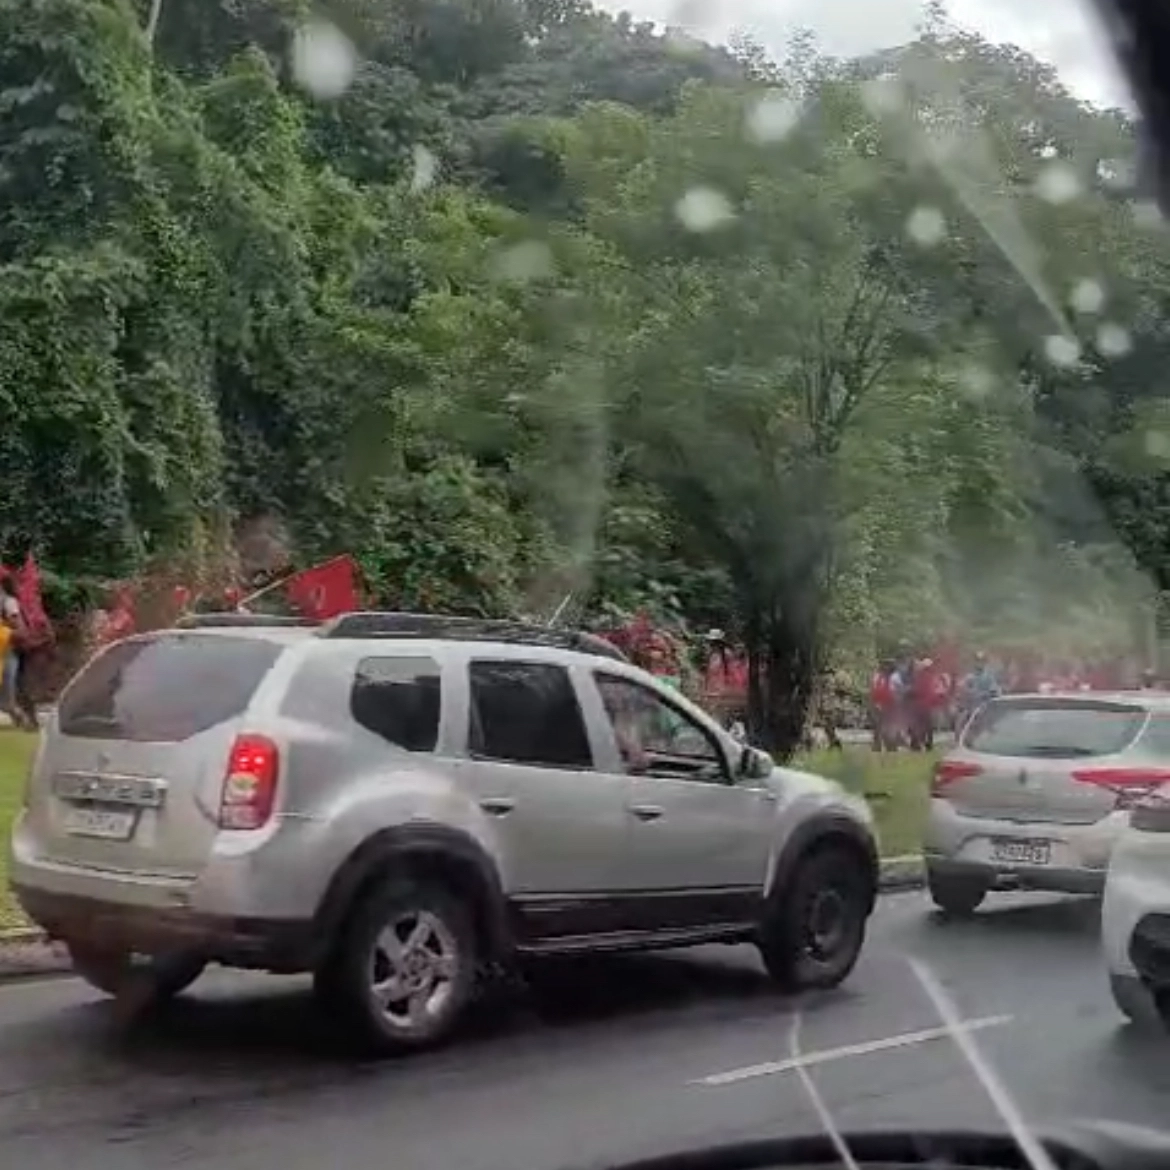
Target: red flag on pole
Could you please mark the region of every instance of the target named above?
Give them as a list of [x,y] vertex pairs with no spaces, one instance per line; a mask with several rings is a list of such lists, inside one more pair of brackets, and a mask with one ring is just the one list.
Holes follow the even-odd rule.
[[357,585],[357,565],[347,553],[295,574],[285,582],[285,592],[291,606],[305,617],[324,621],[359,608]]

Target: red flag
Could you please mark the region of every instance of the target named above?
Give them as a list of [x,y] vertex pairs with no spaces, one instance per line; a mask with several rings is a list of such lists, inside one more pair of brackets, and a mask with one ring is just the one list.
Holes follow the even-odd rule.
[[294,575],[285,582],[285,590],[289,603],[304,617],[324,621],[359,608],[357,592],[357,567],[352,557],[346,554],[305,570]]

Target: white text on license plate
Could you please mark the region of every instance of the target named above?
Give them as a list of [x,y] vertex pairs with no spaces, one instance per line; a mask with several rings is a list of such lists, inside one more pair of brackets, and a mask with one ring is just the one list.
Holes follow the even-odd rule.
[[126,841],[133,835],[137,814],[137,810],[82,808],[75,807],[67,810],[65,818],[65,829],[71,835]]
[[1039,840],[995,839],[992,842],[992,860],[996,862],[1029,865],[1048,865],[1051,858],[1051,842]]

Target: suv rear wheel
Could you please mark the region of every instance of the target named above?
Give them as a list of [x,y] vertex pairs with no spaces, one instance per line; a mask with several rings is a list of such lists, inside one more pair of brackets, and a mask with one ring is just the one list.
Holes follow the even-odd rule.
[[1127,976],[1110,973],[1111,990],[1116,1006],[1134,1025],[1164,1031],[1170,1030],[1170,997],[1165,993],[1156,996],[1137,976]]
[[79,976],[96,989],[114,997],[136,994],[141,996],[144,1002],[161,1002],[178,996],[199,978],[206,966],[205,961],[187,956],[159,957],[139,956],[125,950],[103,948],[73,943],[67,944],[74,970]]
[[851,848],[835,844],[825,844],[801,860],[761,928],[760,950],[770,976],[786,990],[824,989],[837,986],[848,976],[859,956],[864,939],[867,920],[873,901],[872,879]]
[[422,1049],[439,1044],[452,1033],[475,990],[477,951],[474,925],[469,914],[440,884],[424,880],[388,879],[361,902],[346,929],[337,951],[317,975],[317,992],[340,1007],[364,1044],[386,1052]]

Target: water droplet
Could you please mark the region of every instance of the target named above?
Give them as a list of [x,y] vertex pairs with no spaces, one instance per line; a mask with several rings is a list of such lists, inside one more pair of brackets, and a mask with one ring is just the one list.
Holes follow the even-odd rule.
[[1041,171],[1035,183],[1035,190],[1038,197],[1054,205],[1059,205],[1069,202],[1081,193],[1081,182],[1077,175],[1067,163],[1055,162],[1046,165]]
[[906,224],[906,232],[914,242],[924,247],[931,247],[942,241],[946,234],[946,222],[942,213],[934,207],[921,206],[914,209],[908,218]]
[[1163,430],[1157,429],[1151,429],[1146,431],[1144,438],[1144,445],[1147,454],[1158,461],[1170,461],[1170,434]]
[[1160,226],[1163,221],[1163,216],[1160,208],[1154,200],[1136,200],[1132,205],[1132,213],[1136,226],[1152,229]]
[[417,143],[413,148],[413,166],[410,184],[411,191],[415,193],[421,193],[433,185],[438,174],[439,166],[438,158],[426,147]]
[[902,109],[906,103],[905,91],[901,82],[895,74],[889,73],[863,82],[860,87],[861,102],[872,117],[879,117],[895,113]]
[[708,187],[693,187],[675,205],[675,214],[684,227],[694,232],[706,232],[722,226],[734,218],[734,212],[727,197],[720,192]]
[[509,246],[497,253],[492,262],[492,274],[496,279],[513,283],[523,283],[552,276],[556,270],[550,247],[541,241],[529,240]]
[[1084,314],[1098,314],[1103,308],[1106,300],[1104,289],[1098,281],[1086,278],[1079,281],[1075,284],[1069,298],[1071,305],[1076,312]]
[[790,134],[800,121],[802,110],[801,105],[780,89],[771,89],[753,105],[747,113],[747,130],[749,135],[760,143],[771,143],[781,141]]
[[1069,368],[1074,366],[1080,361],[1081,351],[1079,343],[1073,338],[1063,334],[1047,336],[1044,342],[1044,351],[1047,358],[1053,365],[1063,368]]
[[1106,323],[1101,325],[1096,334],[1096,347],[1099,353],[1107,357],[1123,357],[1132,350],[1132,339],[1128,330],[1121,326],[1114,323]]
[[314,20],[300,26],[294,37],[292,47],[292,67],[295,80],[315,97],[324,100],[337,98],[347,90],[353,80],[357,65],[357,53],[351,41],[330,22]]
[[959,388],[962,396],[973,401],[980,401],[988,397],[994,388],[995,380],[991,372],[981,365],[971,363],[964,367],[959,373]]

